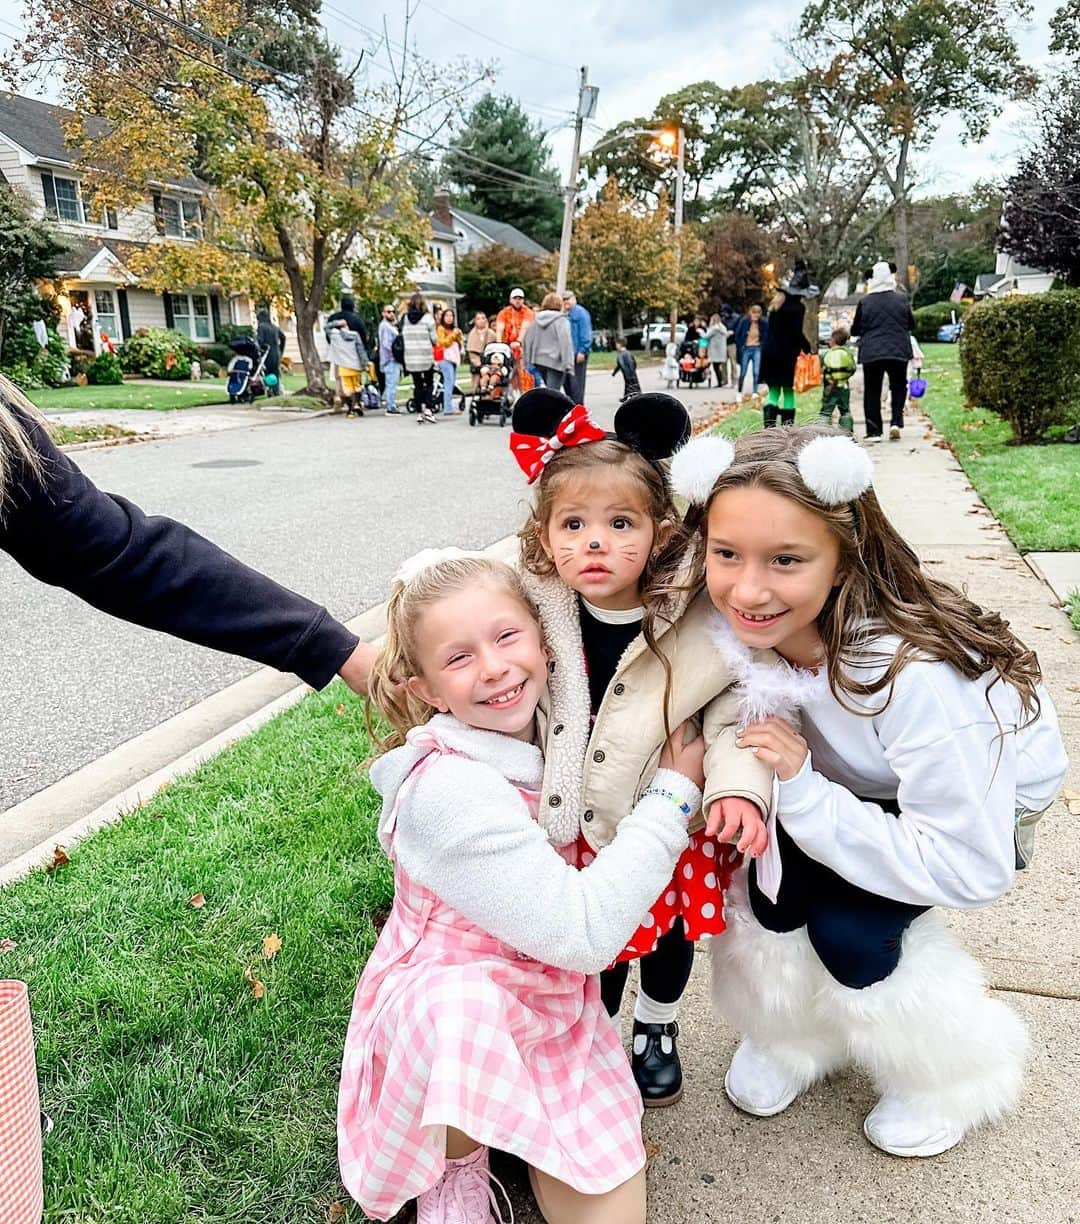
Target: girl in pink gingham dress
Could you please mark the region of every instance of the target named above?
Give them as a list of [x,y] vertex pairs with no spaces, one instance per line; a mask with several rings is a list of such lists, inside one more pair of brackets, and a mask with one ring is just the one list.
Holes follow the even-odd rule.
[[535,819],[544,760],[532,740],[536,706],[546,686],[547,660],[535,611],[512,569],[485,556],[429,551],[402,567],[388,605],[388,639],[373,672],[372,695],[393,729],[370,773],[384,800],[378,835],[395,868],[394,906],[358,985],[345,1046],[337,1117],[342,1180],[368,1215],[385,1221],[415,1196],[418,1223],[486,1224],[499,1209],[487,1166],[487,1148],[495,1146],[525,1160],[540,1209],[548,1221],[643,1223],[645,1219],[644,1152],[640,1128],[642,1105],[616,1029],[601,1003],[597,973],[619,952],[668,878],[687,843],[686,822],[700,799],[702,741],[685,746],[678,728],[652,784],[612,841],[584,871],[573,866],[574,848],[555,851]]

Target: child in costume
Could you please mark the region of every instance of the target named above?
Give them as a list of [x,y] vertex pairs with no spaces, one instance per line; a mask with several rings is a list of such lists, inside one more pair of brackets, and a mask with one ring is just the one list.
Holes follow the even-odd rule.
[[832,425],[834,411],[838,414],[839,427],[849,434],[853,434],[853,420],[850,409],[850,381],[856,370],[855,358],[848,346],[849,334],[844,327],[835,327],[831,334],[828,347],[821,356],[823,389],[820,415],[822,425]]
[[1054,707],[1041,685],[1038,661],[1001,620],[922,571],[917,557],[886,519],[873,490],[870,458],[849,438],[812,426],[747,435],[733,445],[720,438],[699,439],[685,449],[671,479],[704,516],[702,547],[707,588],[718,611],[718,655],[729,668],[747,648],[775,650],[804,684],[798,731],[789,718],[769,717],[747,726],[739,742],[776,770],[778,794],[768,849],[733,885],[729,930],[713,943],[715,1005],[744,1035],[724,1080],[734,1105],[759,1117],[780,1113],[820,1077],[853,1061],[873,1077],[881,1097],[864,1122],[864,1133],[880,1150],[900,1156],[932,1156],[953,1147],[974,1126],[1000,1118],[1016,1104],[1029,1043],[1024,1024],[1004,1002],[987,995],[982,968],[957,942],[936,910],[984,906],[1003,894],[1031,850],[1027,838],[1033,816],[1051,804],[1067,767]]
[[527,1163],[538,1203],[547,1221],[645,1224],[641,1102],[615,1028],[602,1006],[597,973],[625,943],[687,845],[686,822],[699,803],[703,742],[684,743],[685,727],[679,726],[634,810],[621,823],[618,835],[583,871],[552,847],[535,819],[544,761],[533,741],[536,707],[546,687],[548,661],[535,611],[512,568],[482,555],[428,550],[399,570],[389,602],[386,643],[373,669],[371,693],[392,727],[370,775],[383,800],[378,837],[395,866],[394,906],[358,984],[344,1052],[338,1111],[339,1157],[343,1182],[368,1215],[385,1221],[416,1196],[418,1224],[489,1224],[497,1204],[488,1171],[488,1146],[512,1152]]
[[539,820],[556,846],[577,847],[584,866],[613,839],[623,817],[650,779],[671,726],[702,713],[707,751],[705,807],[723,826],[720,838],[704,836],[701,820],[691,826],[691,846],[615,964],[600,976],[604,1001],[613,1017],[618,1013],[631,959],[641,958],[641,986],[634,1009],[632,1067],[647,1106],[670,1106],[682,1094],[682,1074],[676,1042],[678,1004],[691,974],[694,941],[724,928],[724,891],[739,854],[723,841],[738,841],[738,851],[760,852],[773,783],[772,770],[735,745],[737,698],[732,675],[715,658],[708,629],[713,610],[700,580],[693,582],[693,548],[688,549],[661,462],[690,436],[686,407],[666,394],[635,395],[616,412],[613,435],[595,426],[586,408],[553,391],[538,388],[515,404],[510,448],[531,483],[538,482],[535,504],[521,535],[521,564],[552,654],[549,703],[544,708],[545,773]]

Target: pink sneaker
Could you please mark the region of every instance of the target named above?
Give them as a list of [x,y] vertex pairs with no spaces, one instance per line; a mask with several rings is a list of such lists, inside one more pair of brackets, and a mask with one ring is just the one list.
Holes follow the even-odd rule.
[[499,1188],[505,1198],[510,1215],[508,1224],[513,1224],[513,1213],[509,1198],[502,1184],[489,1173],[489,1148],[481,1146],[465,1157],[447,1161],[444,1175],[432,1188],[418,1197],[416,1224],[492,1224],[493,1219],[500,1224],[505,1224],[500,1203],[492,1187],[492,1183]]

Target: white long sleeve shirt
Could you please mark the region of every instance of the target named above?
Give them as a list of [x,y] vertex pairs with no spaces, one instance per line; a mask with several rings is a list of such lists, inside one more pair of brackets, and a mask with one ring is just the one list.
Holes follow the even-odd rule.
[[[1067,764],[1054,705],[1040,687],[1041,715],[1028,726],[1015,688],[986,676],[971,682],[945,662],[912,662],[900,671],[889,703],[887,689],[870,697],[844,697],[849,705],[875,712],[868,718],[845,710],[824,684],[802,707],[802,731],[811,752],[797,776],[778,785],[778,819],[796,843],[811,857],[862,889],[911,904],[965,908],[987,904],[1009,889],[1015,870],[1014,825],[1018,806],[1037,813],[1051,804],[1064,778]],[[874,666],[881,675],[898,642],[883,637],[875,644],[883,653]],[[876,799],[897,801],[899,817],[883,809]],[[859,670],[861,680],[874,670]]]
[[[522,953],[550,965],[587,973],[600,972],[624,947],[670,880],[687,841],[688,816],[672,798],[646,794],[619,826],[616,838],[582,871],[566,863],[530,814],[516,787],[539,790],[544,770],[539,748],[499,734],[467,727],[448,715],[436,715],[427,726],[409,733],[409,743],[374,762],[371,780],[384,799],[379,838],[409,876],[426,887],[470,921]],[[671,792],[694,810],[702,797],[693,782],[672,770],[658,770],[651,787]],[[442,755],[411,782],[395,815],[396,794],[426,750],[424,741],[430,733],[457,755]]]

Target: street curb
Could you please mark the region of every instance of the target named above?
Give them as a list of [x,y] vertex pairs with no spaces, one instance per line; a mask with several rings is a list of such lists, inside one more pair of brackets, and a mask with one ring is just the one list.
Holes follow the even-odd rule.
[[[143,804],[166,783],[199,767],[232,743],[248,735],[313,691],[303,683],[295,684],[272,668],[263,668],[124,743],[3,813],[0,832],[34,823],[72,801],[81,789],[108,785],[99,778],[103,770],[118,778],[136,775],[136,780],[108,793],[104,801],[0,866],[0,888],[51,862],[57,845],[69,848]],[[377,642],[385,629],[386,601],[379,602],[345,624],[361,641]],[[162,760],[163,745],[205,730],[204,723],[214,726],[214,732],[175,757]],[[518,541],[513,533],[481,550],[486,554],[508,562],[516,557]],[[264,690],[275,694],[236,718],[236,709],[246,707]],[[144,764],[160,762],[140,773],[140,758]]]
[[[180,437],[189,437],[198,434],[224,433],[250,427],[256,422],[246,421],[225,429],[192,431],[186,434],[166,434],[138,433],[130,437],[105,439],[70,444],[58,447],[61,452],[66,454],[103,449],[108,449],[140,443],[171,440]],[[303,416],[292,415],[289,420],[265,421],[265,425],[295,423],[299,420],[316,419],[334,414],[332,409],[313,411],[298,409],[259,409],[272,413],[303,413]]]

